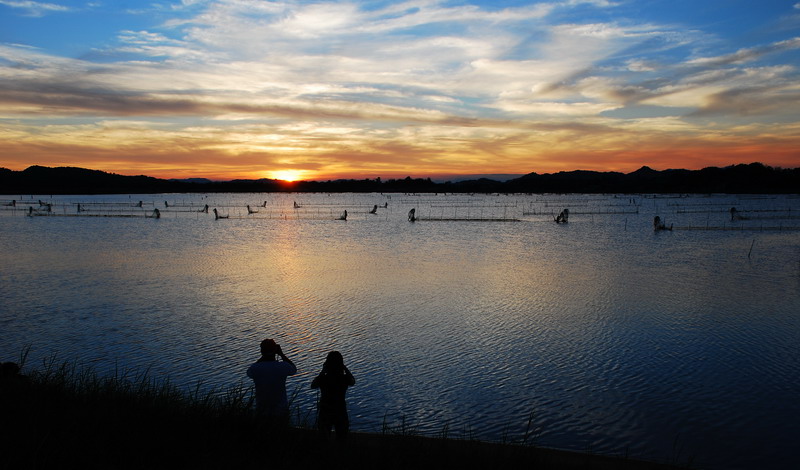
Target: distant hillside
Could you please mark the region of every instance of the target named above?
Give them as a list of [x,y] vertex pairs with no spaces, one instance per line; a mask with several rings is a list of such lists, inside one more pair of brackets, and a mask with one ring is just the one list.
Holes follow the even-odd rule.
[[456,183],[466,181],[482,179],[486,179],[503,182],[523,176],[522,174],[481,174],[479,175],[455,175],[447,177],[448,176],[432,179],[438,183],[443,183],[447,182]]
[[696,170],[673,169],[658,171],[645,167],[630,173],[585,171],[581,170],[548,174],[532,173],[505,181],[499,181],[487,178],[441,183],[434,182],[429,178],[382,179],[288,182],[266,179],[217,182],[199,178],[180,180],[167,180],[144,176],[126,176],[94,170],[70,167],[54,168],[35,166],[17,172],[0,167],[0,194],[14,195],[51,194],[94,194],[224,192],[481,192],[522,193],[800,193],[800,168],[788,169],[774,168],[758,163],[750,163],[721,168],[713,167]]
[[0,192],[7,194],[103,194],[143,192],[150,193],[171,191],[174,186],[173,182],[145,176],[125,176],[94,170],[70,167],[53,168],[38,166],[32,166],[22,171],[16,172],[5,169],[0,169]]
[[540,175],[533,173],[508,182],[507,190],[527,192],[534,188],[533,192],[559,192],[570,193],[574,192],[661,193],[800,193],[800,168],[788,169],[777,169],[758,163],[750,163],[721,168],[710,167],[699,170],[670,169],[661,171],[656,171],[645,166],[631,173],[576,171]]
[[[60,167],[54,168],[38,166],[33,166],[21,171],[12,171],[4,168],[0,169],[0,193],[5,194],[132,194],[172,193],[185,192],[209,192],[214,191],[227,192],[252,191],[257,192],[279,190],[277,182],[269,180],[259,180],[236,182],[225,182],[215,183],[205,179],[169,180],[143,176],[126,176],[95,170],[71,167]],[[271,181],[272,187],[267,183]]]

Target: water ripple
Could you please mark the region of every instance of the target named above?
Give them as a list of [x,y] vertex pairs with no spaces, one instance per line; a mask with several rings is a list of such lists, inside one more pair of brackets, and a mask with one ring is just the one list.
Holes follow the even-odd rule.
[[[25,344],[32,344],[31,366],[52,355],[86,362],[105,372],[121,367],[144,369],[184,386],[222,387],[240,383],[263,338],[274,337],[298,365],[299,373],[287,381],[298,407],[312,411],[317,396],[308,386],[330,350],[340,350],[358,382],[347,395],[354,429],[371,431],[404,424],[423,434],[452,433],[488,439],[531,439],[542,445],[674,461],[676,449],[705,468],[759,468],[768,456],[773,469],[793,455],[800,377],[800,253],[795,232],[651,231],[655,213],[684,226],[710,223],[715,215],[680,210],[671,203],[771,208],[787,206],[798,200],[732,201],[733,196],[637,199],[638,214],[601,215],[601,210],[631,199],[608,196],[507,195],[458,196],[237,194],[229,195],[181,195],[186,204],[210,201],[231,211],[266,200],[271,211],[291,210],[293,198],[310,205],[344,204],[354,208],[390,203],[380,219],[356,217],[349,221],[246,218],[214,222],[199,214],[171,214],[162,220],[1,217],[0,225],[0,323],[4,360],[14,359]],[[415,205],[421,214],[457,202],[460,215],[519,211],[520,223],[405,221],[405,213]],[[549,210],[578,203],[568,226],[552,224]],[[164,194],[149,197],[163,204]]]

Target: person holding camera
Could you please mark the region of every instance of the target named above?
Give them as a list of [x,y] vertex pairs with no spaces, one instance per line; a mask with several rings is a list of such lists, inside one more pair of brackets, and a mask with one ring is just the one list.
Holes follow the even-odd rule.
[[[253,380],[255,387],[256,411],[259,416],[274,418],[288,418],[289,411],[286,390],[286,378],[297,373],[297,369],[295,365],[283,352],[280,346],[272,339],[266,339],[260,343],[261,358],[247,369],[247,376]],[[281,361],[276,360],[276,355],[280,357]]]
[[342,353],[335,351],[331,351],[325,361],[321,373],[311,382],[311,388],[320,390],[321,394],[318,405],[318,428],[322,436],[326,438],[330,435],[332,428],[335,428],[337,440],[341,442],[345,440],[349,431],[349,419],[345,399],[347,387],[355,385],[355,380],[349,369],[344,365]]

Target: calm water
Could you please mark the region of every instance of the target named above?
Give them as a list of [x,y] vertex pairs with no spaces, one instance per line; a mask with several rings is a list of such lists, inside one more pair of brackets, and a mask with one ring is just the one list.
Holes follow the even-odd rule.
[[[0,352],[3,360],[15,360],[26,345],[32,346],[27,367],[34,367],[53,354],[107,371],[117,366],[145,369],[185,386],[227,387],[243,381],[245,368],[257,358],[259,340],[274,336],[301,371],[287,382],[301,410],[312,410],[316,395],[307,387],[330,349],[340,349],[359,383],[347,394],[353,428],[370,432],[403,422],[423,434],[469,435],[489,440],[521,440],[533,413],[533,440],[537,445],[684,463],[703,468],[796,468],[800,430],[800,230],[800,204],[796,196],[645,197],[581,195],[421,195],[287,194],[167,195],[32,197],[53,203],[51,217],[25,217],[31,197],[0,211]],[[673,232],[653,232],[654,214],[675,225]],[[568,224],[556,225],[552,216],[567,206],[571,212]],[[213,214],[196,212],[206,204],[231,218],[215,221]],[[734,206],[749,220],[731,221],[729,209]],[[411,207],[423,221],[407,222]],[[158,207],[161,219],[142,217]],[[707,230],[733,227],[764,230]],[[347,221],[334,220],[347,209]]]

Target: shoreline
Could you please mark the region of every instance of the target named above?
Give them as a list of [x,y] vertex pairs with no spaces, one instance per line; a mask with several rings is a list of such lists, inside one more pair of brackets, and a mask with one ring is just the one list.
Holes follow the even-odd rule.
[[4,376],[0,381],[0,405],[4,423],[1,435],[5,450],[0,457],[0,466],[7,468],[41,468],[64,467],[100,468],[276,468],[322,466],[329,468],[448,468],[498,465],[504,468],[532,467],[539,469],[601,469],[666,470],[685,467],[632,459],[514,444],[384,433],[351,432],[347,442],[323,441],[311,426],[296,427],[259,420],[253,416],[249,389],[238,387],[219,393],[182,392],[166,380],[153,379],[145,374],[99,377],[91,370],[65,363],[47,365],[44,370],[25,371],[27,376]]

